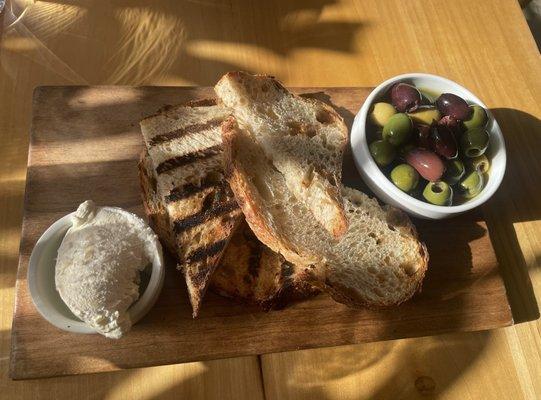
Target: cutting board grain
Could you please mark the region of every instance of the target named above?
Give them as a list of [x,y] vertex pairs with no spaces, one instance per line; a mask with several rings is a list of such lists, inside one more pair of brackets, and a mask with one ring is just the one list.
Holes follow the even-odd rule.
[[[422,292],[411,301],[399,307],[380,311],[347,308],[322,295],[295,304],[283,310],[265,313],[212,294],[206,297],[200,317],[193,320],[181,275],[170,265],[167,271],[163,292],[154,308],[125,338],[115,341],[96,335],[76,335],[59,330],[41,318],[30,298],[26,278],[29,257],[36,240],[52,222],[75,209],[79,203],[90,198],[102,205],[120,206],[143,215],[136,166],[142,144],[138,121],[165,105],[211,96],[212,88],[150,87],[40,87],[35,90],[21,245],[12,333],[10,377],[20,379],[109,371],[119,369],[276,352],[299,349],[438,334],[443,332],[484,330],[513,324],[512,316],[485,221],[480,212],[474,212],[443,222],[415,221],[422,238],[427,244],[431,258],[430,266]],[[331,103],[351,126],[354,115],[369,92],[368,88],[297,88],[296,92],[305,93]],[[344,166],[344,182],[364,189],[347,154]]]

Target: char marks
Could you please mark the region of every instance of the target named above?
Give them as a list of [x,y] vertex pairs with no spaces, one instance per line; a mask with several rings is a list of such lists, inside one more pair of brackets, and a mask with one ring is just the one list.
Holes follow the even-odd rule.
[[213,188],[218,189],[220,185],[211,179],[204,179],[199,185],[193,184],[188,184],[181,186],[176,187],[170,191],[169,195],[165,197],[166,202],[168,203],[181,200],[188,198],[205,190],[209,188]]
[[185,127],[174,130],[173,131],[157,135],[150,140],[149,146],[153,146],[164,143],[170,141],[174,139],[180,138],[186,135],[196,133],[216,128],[220,125],[223,120],[222,118],[215,118],[207,121],[203,123],[197,123],[185,126]]
[[261,261],[263,249],[263,247],[258,241],[256,237],[250,229],[246,229],[243,233],[247,244],[249,248],[248,265],[248,272],[252,279],[257,279],[261,265]]
[[228,240],[227,239],[223,239],[206,246],[202,246],[198,248],[192,252],[185,258],[188,263],[194,263],[204,261],[208,258],[216,255],[220,253],[224,249],[227,244]]
[[161,174],[165,172],[170,171],[176,168],[191,164],[197,161],[202,160],[221,154],[222,150],[222,145],[216,145],[205,149],[192,152],[188,153],[184,155],[168,159],[159,164],[155,171],[159,174]]
[[209,207],[205,207],[200,211],[185,218],[175,221],[174,222],[174,231],[178,234],[220,216],[228,214],[232,211],[238,209],[237,201],[233,200],[225,203],[215,203]]
[[283,280],[290,280],[293,273],[295,269],[295,266],[291,263],[284,259],[281,265],[281,268],[280,275]]

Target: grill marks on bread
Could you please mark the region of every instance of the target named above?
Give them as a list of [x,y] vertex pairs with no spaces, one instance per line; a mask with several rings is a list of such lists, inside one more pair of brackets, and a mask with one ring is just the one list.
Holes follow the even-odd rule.
[[220,126],[223,120],[222,118],[215,118],[203,123],[197,123],[185,126],[186,127],[179,128],[172,131],[155,136],[150,140],[149,145],[154,146],[160,144],[165,143],[174,139],[178,139],[186,135],[198,133],[198,132],[216,128]]
[[205,260],[209,257],[213,257],[223,250],[227,244],[227,240],[223,239],[213,243],[207,246],[200,247],[188,255],[186,259],[189,262],[197,262]]
[[144,119],[140,124],[157,184],[156,191],[167,215],[168,224],[174,242],[173,247],[186,281],[194,318],[198,314],[202,299],[206,291],[213,273],[220,261],[230,239],[242,217],[234,196],[223,177],[220,125],[227,115],[227,111],[213,100],[204,100],[181,106],[167,107],[154,116]]
[[165,202],[169,203],[191,197],[207,189],[212,188],[218,190],[220,186],[220,182],[223,178],[220,173],[213,176],[212,174],[209,174],[203,178],[199,184],[189,183],[185,185],[175,186],[165,198]]
[[222,145],[216,145],[205,149],[192,152],[188,153],[184,155],[171,158],[168,159],[159,164],[156,169],[157,173],[161,174],[186,165],[215,156],[220,155],[222,151]]
[[[235,210],[239,209],[237,202],[234,200],[226,202],[213,202],[208,208],[204,203],[201,211],[200,211],[185,218],[173,221],[173,225],[175,233],[181,233],[187,230],[207,222],[212,219],[224,216]],[[205,200],[205,203],[209,197],[214,194],[210,194]]]

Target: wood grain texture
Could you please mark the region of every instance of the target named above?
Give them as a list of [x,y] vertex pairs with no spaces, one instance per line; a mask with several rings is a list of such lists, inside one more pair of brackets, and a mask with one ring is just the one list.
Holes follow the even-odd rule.
[[[32,91],[36,85],[94,84],[161,85],[212,85],[226,71],[239,69],[273,74],[290,86],[373,86],[395,74],[416,71],[435,73],[451,78],[469,88],[494,110],[505,133],[509,159],[508,169],[502,185],[492,202],[484,209],[516,321],[535,317],[541,296],[541,217],[540,190],[535,178],[541,175],[538,151],[541,134],[541,58],[516,0],[408,0],[329,0],[217,1],[130,0],[105,4],[90,0],[83,2],[34,2],[17,25],[0,31],[0,160],[0,345],[0,391],[7,398],[96,398],[92,391],[99,385],[110,388],[101,392],[107,399],[160,398],[212,398],[209,392],[201,393],[201,386],[218,386],[226,393],[249,399],[261,398],[254,380],[244,380],[235,373],[239,367],[256,368],[253,356],[230,362],[195,363],[114,373],[20,382],[10,381],[7,376],[11,326],[27,160]],[[432,342],[422,338],[388,342],[392,362],[371,363],[364,368],[347,361],[347,352],[367,353],[381,344],[362,345],[297,352],[262,357],[267,398],[278,388],[283,398],[314,399],[308,392],[298,390],[299,382],[293,376],[314,376],[319,379],[302,385],[316,389],[321,399],[389,398],[381,393],[403,398],[427,398],[414,386],[419,373],[430,376],[432,371],[438,371],[432,397],[459,399],[496,398],[507,399],[541,399],[541,325],[540,320],[482,334],[457,334],[441,336],[435,352]],[[184,378],[198,373],[202,367],[209,372],[195,380]],[[327,369],[329,359],[341,367]],[[163,388],[149,395],[146,388]],[[270,380],[270,370],[277,379]]]
[[[322,295],[299,303],[280,311],[265,313],[211,294],[205,299],[200,316],[192,319],[182,277],[171,264],[167,272],[164,289],[155,307],[125,338],[117,342],[95,335],[75,335],[61,331],[47,323],[36,310],[29,296],[26,281],[28,258],[37,239],[54,220],[74,210],[80,203],[89,198],[102,205],[118,206],[141,213],[141,197],[136,165],[143,147],[138,121],[163,106],[212,96],[213,88],[105,87],[40,87],[35,90],[20,259],[12,335],[11,376],[16,379],[75,374],[237,356],[260,354],[305,348],[330,346],[459,331],[473,331],[505,326],[512,323],[512,316],[486,226],[480,214],[468,214],[454,219],[452,224],[430,221],[416,221],[420,236],[427,244],[431,259],[422,292],[411,301],[399,307],[381,311],[348,308]],[[361,88],[302,88],[294,91],[323,100],[334,106],[351,126],[354,114],[370,90]],[[348,185],[363,189],[350,157],[345,157],[344,180]],[[326,335],[308,335],[309,331],[325,329]]]

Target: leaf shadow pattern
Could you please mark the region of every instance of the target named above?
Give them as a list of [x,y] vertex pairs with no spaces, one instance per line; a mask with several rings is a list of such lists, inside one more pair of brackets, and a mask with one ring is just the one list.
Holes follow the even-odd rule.
[[480,332],[467,335],[442,335],[430,337],[344,346],[262,356],[263,375],[276,384],[271,387],[265,385],[265,394],[267,399],[292,398],[334,399],[340,393],[341,398],[359,399],[422,398],[438,398],[474,365],[479,356],[488,348],[492,334],[488,332]]
[[[92,84],[124,84],[137,85],[174,78],[191,84],[212,85],[220,75],[231,70],[252,70],[257,67],[252,60],[233,58],[223,50],[244,48],[266,53],[275,61],[265,65],[265,73],[280,74],[283,59],[298,49],[311,48],[337,52],[351,52],[355,50],[355,39],[363,24],[356,21],[340,21],[322,17],[324,10],[337,4],[336,0],[259,2],[255,5],[247,0],[239,0],[226,3],[219,1],[187,1],[160,0],[150,3],[140,0],[124,0],[108,1],[100,0],[38,2],[30,7],[21,22],[25,28],[16,30],[21,35],[30,36],[35,45],[17,50],[40,64],[45,64],[65,75],[72,81],[76,79]],[[85,49],[84,57],[78,50],[82,45]],[[89,59],[95,60],[91,63],[95,68],[89,68]]]

